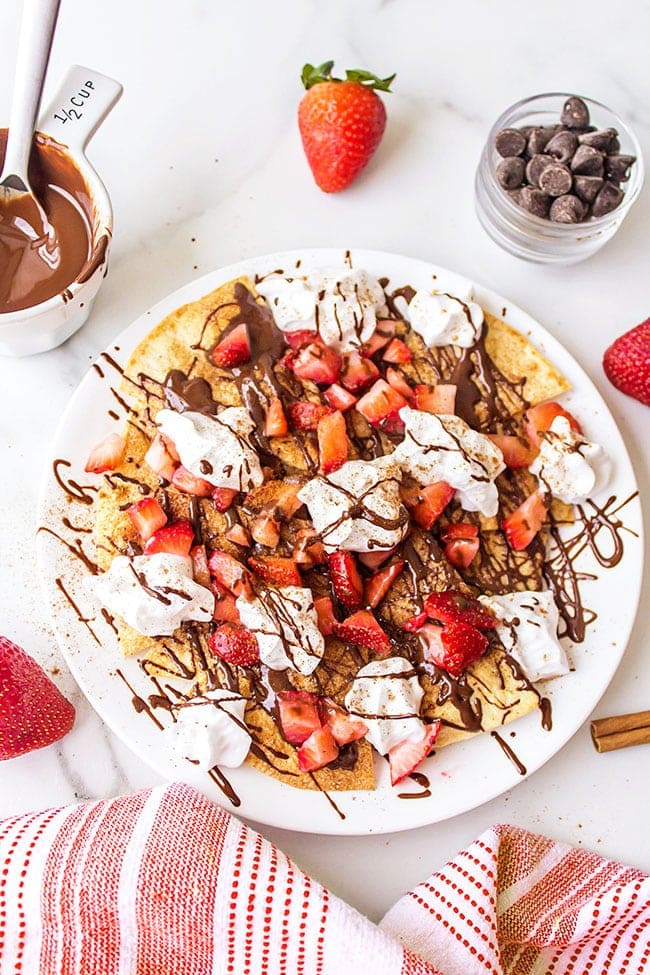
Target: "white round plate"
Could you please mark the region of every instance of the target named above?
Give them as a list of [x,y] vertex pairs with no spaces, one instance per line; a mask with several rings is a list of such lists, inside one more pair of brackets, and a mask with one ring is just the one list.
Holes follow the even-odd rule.
[[[119,668],[137,695],[145,698],[155,690],[134,659],[122,658],[113,630],[107,625],[88,589],[89,574],[79,550],[93,557],[90,530],[93,518],[92,491],[101,478],[82,473],[90,448],[111,430],[122,430],[125,412],[116,392],[121,377],[110,361],[125,364],[132,349],[158,321],[179,306],[196,299],[235,276],[285,269],[342,266],[345,259],[379,277],[389,277],[391,288],[407,285],[457,293],[469,283],[454,273],[415,259],[378,252],[325,249],[287,252],[249,260],[213,272],[174,292],[129,326],[98,359],[75,392],[61,420],[46,470],[40,509],[39,550],[42,580],[60,645],[75,678],[95,709],[118,736],[162,776],[189,782],[232,811],[262,823],[311,833],[358,834],[404,830],[447,819],[485,802],[518,784],[523,775],[488,733],[436,751],[421,767],[430,780],[430,794],[407,800],[399,796],[425,791],[409,780],[391,789],[386,761],[376,758],[377,788],[371,792],[325,794],[291,788],[247,766],[225,772],[237,798],[234,803],[208,774],[198,772],[188,763],[175,761],[164,747],[162,733],[146,713],[134,710],[131,691],[117,673]],[[577,563],[583,603],[596,614],[581,645],[565,643],[574,671],[545,685],[542,691],[552,701],[553,727],[543,731],[537,710],[509,726],[503,736],[529,774],[549,760],[580,727],[605,691],[625,650],[637,607],[641,578],[643,545],[641,516],[634,475],[623,440],[604,402],[582,369],[559,343],[524,312],[490,290],[475,285],[476,301],[524,333],[567,376],[573,390],[563,398],[579,419],[588,437],[605,445],[613,462],[613,478],[596,504],[610,513],[623,504],[616,516],[625,526],[617,532],[624,545],[624,556],[614,568],[603,568],[587,544]],[[603,528],[597,541],[609,553],[613,540]],[[65,460],[55,477],[54,459]],[[70,493],[85,496],[91,503],[71,498]],[[155,715],[164,723],[167,714],[158,710]]]

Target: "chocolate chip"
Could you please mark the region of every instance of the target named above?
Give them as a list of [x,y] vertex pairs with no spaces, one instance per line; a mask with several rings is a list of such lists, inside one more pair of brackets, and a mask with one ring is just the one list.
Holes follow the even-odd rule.
[[611,154],[619,153],[621,147],[620,145],[620,141],[618,137],[618,132],[612,139],[607,151]]
[[515,157],[521,155],[524,151],[526,147],[526,138],[518,129],[512,128],[507,128],[498,132],[495,138],[495,147],[497,152],[504,158]]
[[587,145],[605,153],[612,151],[610,147],[612,140],[616,138],[617,134],[616,130],[612,128],[596,130],[579,135],[578,140],[580,144]]
[[564,130],[559,130],[548,142],[545,150],[547,154],[552,156],[562,163],[569,163],[577,149],[578,143],[577,137],[574,133]]
[[614,210],[619,204],[623,198],[624,194],[622,190],[612,182],[605,182],[594,201],[591,212],[593,217],[600,217]]
[[506,190],[512,190],[518,188],[522,183],[524,179],[525,167],[525,163],[523,159],[515,156],[502,159],[498,165],[496,170],[498,183]]
[[565,166],[559,163],[555,162],[544,168],[539,178],[539,188],[544,192],[554,197],[558,197],[569,193],[572,187],[572,176],[570,170]]
[[604,181],[601,177],[576,175],[573,182],[575,193],[587,204],[592,203],[600,189],[603,185]]
[[571,161],[571,169],[575,174],[602,177],[604,169],[603,155],[596,149],[587,145],[581,145],[577,149]]
[[550,210],[550,219],[555,222],[566,223],[571,224],[580,222],[586,214],[587,208],[583,201],[574,195],[563,195],[554,200]]
[[530,159],[526,167],[526,178],[531,185],[535,186],[539,186],[539,179],[544,169],[555,162],[554,157],[543,154],[537,154]]
[[551,197],[539,190],[531,187],[523,187],[521,190],[520,205],[531,214],[544,218],[548,218],[551,201]]
[[583,100],[576,96],[570,96],[564,104],[560,119],[561,123],[572,129],[585,129],[589,126],[590,120],[589,111],[587,106]]
[[637,157],[630,155],[608,155],[605,159],[605,177],[610,180],[620,182],[628,181],[630,175],[629,170],[632,165],[635,161]]
[[528,138],[527,153],[531,158],[536,155],[544,152],[547,144],[559,128],[557,125],[551,126],[541,126],[533,127]]

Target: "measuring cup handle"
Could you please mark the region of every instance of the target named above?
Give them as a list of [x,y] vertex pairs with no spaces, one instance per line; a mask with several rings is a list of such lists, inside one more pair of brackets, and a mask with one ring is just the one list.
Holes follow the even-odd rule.
[[99,126],[121,96],[123,89],[122,85],[110,78],[83,66],[75,65],[70,68],[48,108],[40,115],[37,126],[38,130],[73,150],[83,151]]

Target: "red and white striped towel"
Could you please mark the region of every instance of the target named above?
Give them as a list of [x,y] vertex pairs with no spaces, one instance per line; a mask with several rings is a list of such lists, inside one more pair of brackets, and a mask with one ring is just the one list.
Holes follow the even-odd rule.
[[505,972],[520,975],[644,972],[650,958],[650,880],[639,872],[505,825],[491,829],[438,873],[403,897],[377,927],[307,876],[274,846],[187,786],[176,784],[106,801],[23,816],[0,823],[0,975],[131,975],[342,975],[371,972],[375,975],[468,975]]

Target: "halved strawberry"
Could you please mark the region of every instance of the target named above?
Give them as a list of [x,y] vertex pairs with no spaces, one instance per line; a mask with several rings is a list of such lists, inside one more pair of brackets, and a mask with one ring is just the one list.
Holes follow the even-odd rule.
[[144,460],[151,470],[164,480],[171,481],[178,462],[170,452],[164,439],[161,434],[156,434],[144,456]]
[[247,547],[251,545],[251,538],[246,528],[241,523],[237,522],[229,527],[226,531],[224,537],[232,543],[243,547]]
[[338,746],[328,726],[324,726],[314,731],[298,750],[297,755],[299,766],[302,771],[313,771],[323,767],[338,757]]
[[496,619],[482,605],[478,600],[471,596],[454,589],[449,589],[444,591],[431,593],[426,598],[423,609],[431,619],[437,620],[441,623],[463,622],[479,629],[493,629],[496,625]]
[[410,362],[412,358],[412,354],[407,345],[400,338],[393,338],[383,352],[382,357],[383,361],[397,364]]
[[367,610],[359,610],[335,626],[335,633],[338,638],[346,642],[365,647],[378,654],[384,655],[390,653],[391,647],[389,638],[371,612]]
[[317,403],[306,400],[300,400],[289,404],[288,411],[292,426],[295,430],[316,430],[320,419],[333,411],[331,407],[321,403]]
[[194,531],[188,520],[179,520],[157,530],[147,541],[142,552],[146,555],[161,553],[184,556],[189,556],[194,540]]
[[453,384],[439,384],[435,386],[417,385],[415,389],[415,409],[436,414],[454,414],[457,386]]
[[110,433],[93,447],[89,455],[84,469],[86,472],[99,473],[113,470],[120,465],[125,450],[125,439],[117,433]]
[[251,353],[248,332],[248,324],[241,323],[225,335],[221,339],[212,351],[211,356],[213,363],[222,368],[232,368],[250,360]]
[[314,607],[317,615],[318,623],[318,627],[323,636],[331,635],[334,632],[337,621],[334,612],[332,600],[327,596],[314,599]]
[[204,587],[209,588],[211,584],[211,579],[208,566],[207,552],[204,544],[194,545],[190,551],[193,567],[193,577],[196,582]]
[[172,483],[180,492],[191,494],[198,497],[206,497],[211,496],[214,486],[204,479],[194,475],[180,464],[175,470],[172,476]]
[[399,416],[399,410],[408,405],[408,400],[383,379],[378,379],[370,389],[359,399],[356,408],[368,421],[372,425],[391,433],[403,432],[404,426]]
[[253,595],[251,574],[245,566],[231,555],[220,550],[213,550],[210,555],[208,561],[209,570],[212,577],[229,592],[238,597],[241,593],[250,599]]
[[328,562],[331,581],[335,596],[340,603],[348,609],[359,609],[363,603],[363,583],[359,573],[354,555],[348,551],[336,551],[328,555]]
[[323,724],[328,726],[337,745],[341,746],[360,739],[368,732],[368,726],[362,721],[357,718],[353,718],[347,711],[329,698],[325,697],[319,700],[320,713]]
[[292,559],[284,557],[268,556],[250,556],[247,561],[249,566],[259,578],[279,586],[302,586],[302,580],[296,564]]
[[213,487],[211,494],[212,501],[216,510],[222,513],[229,509],[238,493],[235,489],[220,487]]
[[292,744],[300,745],[309,738],[311,734],[321,728],[322,724],[318,706],[318,695],[305,691],[288,690],[278,692],[276,698],[281,730],[285,739]]
[[371,356],[388,344],[395,334],[397,324],[397,320],[387,319],[378,319],[375,330],[368,341],[364,345],[364,352],[366,356]]
[[447,482],[441,481],[424,487],[416,484],[410,485],[402,485],[400,492],[403,502],[409,510],[411,516],[420,527],[426,530],[430,530],[452,499],[455,491]]
[[215,606],[213,614],[213,620],[218,621],[240,623],[241,621],[239,612],[236,605],[236,598],[217,583],[213,582],[210,587],[215,595]]
[[339,381],[342,361],[337,352],[320,341],[315,341],[303,346],[296,352],[289,353],[284,359],[285,364],[301,379],[308,379],[320,385],[330,385]]
[[386,371],[386,379],[391,386],[407,400],[410,401],[414,398],[414,390],[407,381],[401,372],[390,365]]
[[266,414],[264,434],[268,437],[284,437],[288,435],[289,429],[282,402],[279,397],[272,397],[269,404]]
[[502,521],[501,526],[507,537],[510,547],[516,551],[525,549],[533,540],[541,528],[547,516],[547,509],[542,492],[538,490],[532,493],[515,511]]
[[323,545],[316,532],[313,528],[302,528],[296,534],[296,538],[292,554],[294,561],[306,568],[312,567],[317,564],[322,564],[327,562],[327,554]]
[[506,466],[514,469],[527,467],[533,462],[539,450],[523,438],[515,435],[499,434],[487,434],[488,438],[501,450]]
[[444,547],[444,553],[448,561],[455,567],[461,569],[469,566],[478,553],[480,545],[479,538],[457,538],[449,540]]
[[415,742],[408,739],[393,747],[388,753],[391,781],[393,786],[401,782],[415,770],[428,755],[440,731],[441,723],[440,719],[436,719],[430,724],[426,725],[423,738]]
[[558,416],[565,416],[574,432],[582,433],[580,425],[574,416],[562,407],[559,403],[552,401],[539,404],[529,408],[524,415],[525,419],[525,430],[527,438],[533,446],[540,447],[543,438],[542,434],[549,430],[554,419]]
[[379,370],[371,359],[364,356],[358,351],[354,350],[343,357],[343,363],[341,375],[341,384],[349,391],[353,393],[359,393],[368,388],[380,375]]
[[348,458],[349,442],[347,436],[347,431],[345,417],[340,411],[335,411],[319,419],[317,431],[319,454],[319,471],[325,475],[332,473],[344,465]]
[[254,540],[259,544],[269,548],[276,548],[280,539],[280,526],[277,520],[273,516],[265,514],[261,514],[252,521],[250,528],[250,532]]
[[298,330],[296,331],[283,333],[285,341],[288,343],[293,350],[298,350],[304,345],[310,344],[312,342],[318,340],[318,334],[316,331],[308,330]]
[[460,677],[471,663],[483,656],[489,645],[488,638],[476,628],[463,622],[450,622],[444,626],[440,635],[440,648],[432,642],[427,648],[428,657],[439,667],[455,677]]
[[138,500],[126,510],[135,528],[142,540],[146,542],[155,532],[167,523],[168,518],[160,504],[155,498],[149,496]]
[[374,574],[373,576],[366,580],[364,587],[364,601],[367,606],[374,608],[382,601],[393,584],[404,568],[405,560],[399,560]]
[[357,398],[339,384],[334,384],[324,391],[324,396],[330,406],[334,409],[344,412],[354,406],[357,402]]
[[260,661],[258,641],[255,634],[241,626],[230,622],[225,622],[213,633],[208,638],[208,645],[215,656],[235,666],[252,666]]
[[416,632],[422,629],[426,625],[429,618],[429,614],[423,610],[408,619],[402,624],[402,628],[408,632]]

